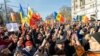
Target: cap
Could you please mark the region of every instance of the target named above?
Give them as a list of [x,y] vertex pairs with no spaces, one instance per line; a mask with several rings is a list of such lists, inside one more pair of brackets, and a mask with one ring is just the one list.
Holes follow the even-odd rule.
[[100,32],[97,32],[97,33],[90,35],[94,37],[92,38],[96,38],[95,39],[100,45]]
[[31,41],[26,41],[25,46],[32,46],[33,45]]

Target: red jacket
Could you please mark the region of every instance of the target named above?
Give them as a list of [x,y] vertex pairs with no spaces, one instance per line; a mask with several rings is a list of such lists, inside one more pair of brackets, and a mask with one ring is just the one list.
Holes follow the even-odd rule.
[[9,40],[4,40],[0,39],[0,45],[3,45],[7,46],[12,42]]

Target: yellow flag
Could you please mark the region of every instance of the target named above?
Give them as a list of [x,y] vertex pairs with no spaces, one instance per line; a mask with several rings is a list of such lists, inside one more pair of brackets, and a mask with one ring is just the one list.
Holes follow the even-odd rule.
[[28,8],[28,18],[31,19],[33,12],[31,8],[29,6]]
[[20,19],[22,24],[23,24],[22,15],[21,11],[20,13]]
[[26,22],[25,17],[22,17],[22,13],[20,11],[20,19],[22,24],[24,24]]
[[22,20],[21,18],[21,23],[24,24],[25,24],[26,20],[23,18]]
[[84,24],[85,20],[85,16],[82,16],[82,21]]
[[61,15],[62,14],[58,13],[56,19],[56,20],[60,22],[60,19]]
[[29,25],[30,22],[30,19],[27,17],[25,17],[25,22],[29,27],[30,23]]
[[87,16],[83,16],[82,18],[82,22],[85,23],[89,23],[89,18]]

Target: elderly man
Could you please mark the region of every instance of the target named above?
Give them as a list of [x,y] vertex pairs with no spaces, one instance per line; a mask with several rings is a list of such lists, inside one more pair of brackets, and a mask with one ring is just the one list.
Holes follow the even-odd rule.
[[91,35],[86,35],[85,37],[86,41],[87,39],[90,45],[90,50],[93,51],[100,51],[100,32],[93,34],[90,36]]
[[90,48],[88,51],[87,53],[86,51],[86,55],[89,56],[100,56],[100,32],[98,32],[96,33],[91,35],[87,34],[85,37],[85,39],[89,42]]
[[31,52],[30,52],[32,49],[33,45],[31,41],[27,41],[25,44],[26,47],[23,49],[23,52],[25,56],[32,56]]

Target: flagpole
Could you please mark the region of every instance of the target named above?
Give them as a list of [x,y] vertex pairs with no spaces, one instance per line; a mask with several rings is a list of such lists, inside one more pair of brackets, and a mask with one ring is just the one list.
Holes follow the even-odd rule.
[[97,0],[95,2],[96,8],[95,13],[96,11],[96,19],[95,17],[97,23],[97,12],[98,14],[97,5]]

